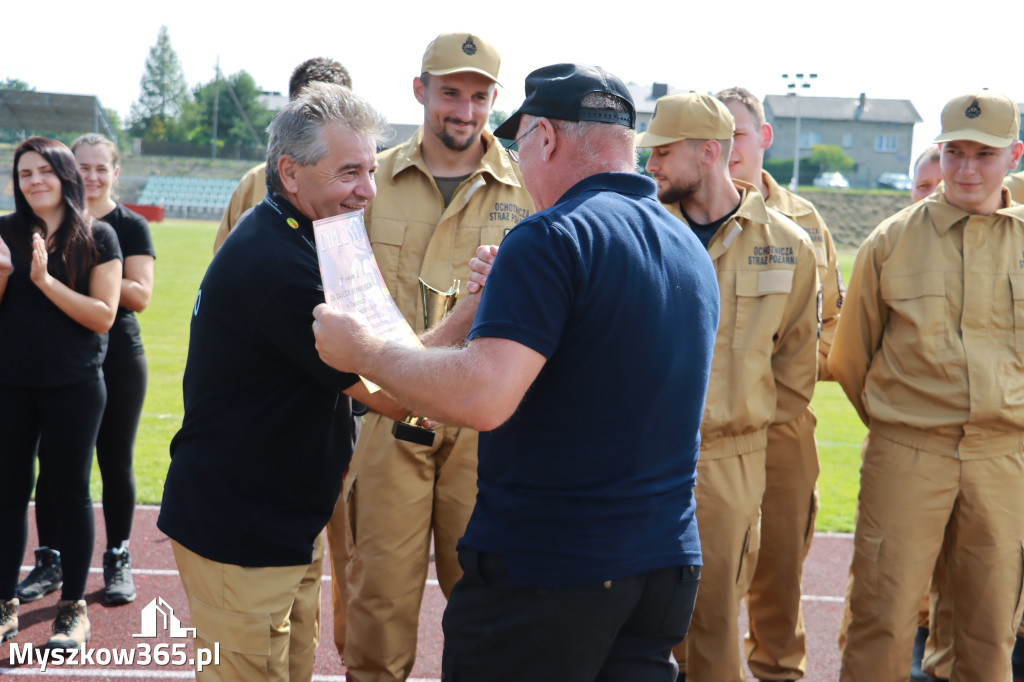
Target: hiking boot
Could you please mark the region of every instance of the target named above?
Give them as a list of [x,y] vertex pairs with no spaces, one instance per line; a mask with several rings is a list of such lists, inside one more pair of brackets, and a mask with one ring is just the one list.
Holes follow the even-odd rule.
[[19,622],[18,618],[19,606],[19,600],[16,598],[9,600],[0,600],[0,643],[4,642],[13,638],[18,634]]
[[27,603],[37,601],[47,594],[63,588],[62,571],[60,553],[47,547],[41,547],[35,550],[35,566],[26,578],[16,586],[16,595],[21,603]]
[[58,611],[52,629],[52,634],[45,647],[49,649],[76,649],[89,640],[91,633],[91,626],[86,611],[86,604],[85,600],[72,601],[68,600],[60,600],[57,605]]
[[104,592],[104,602],[109,605],[128,604],[136,599],[136,591],[131,572],[129,551],[122,549],[106,550],[103,556]]

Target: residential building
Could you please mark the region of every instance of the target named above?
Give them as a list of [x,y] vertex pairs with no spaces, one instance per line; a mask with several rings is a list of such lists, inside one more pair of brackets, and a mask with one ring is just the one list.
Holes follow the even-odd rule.
[[800,133],[799,148],[801,159],[809,157],[813,145],[834,145],[840,147],[857,164],[847,174],[852,187],[873,188],[882,172],[907,173],[912,162],[914,124],[923,121],[912,103],[903,99],[870,99],[863,92],[857,98],[768,95],[763,100],[766,118],[774,130],[774,142],[765,155],[766,159],[792,159],[794,154],[796,121],[799,110]]
[[653,116],[656,102],[659,98],[667,95],[687,92],[690,90],[671,87],[666,83],[640,84],[629,82],[627,87],[634,102],[636,113],[636,129],[638,133],[646,130]]

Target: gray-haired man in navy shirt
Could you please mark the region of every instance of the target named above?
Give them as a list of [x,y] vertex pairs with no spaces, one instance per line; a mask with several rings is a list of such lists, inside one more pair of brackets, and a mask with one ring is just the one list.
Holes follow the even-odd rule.
[[[367,375],[417,412],[480,430],[478,501],[458,551],[465,576],[455,585],[444,618],[443,680],[547,680],[565,682],[604,679],[671,682],[678,671],[669,651],[686,635],[699,578],[701,560],[693,493],[700,426],[718,317],[718,289],[711,261],[699,241],[657,202],[654,182],[635,173],[635,109],[625,84],[599,67],[557,63],[527,76],[525,102],[494,134],[517,142],[524,180],[539,212],[519,223],[504,240],[481,295],[467,343],[459,349],[408,350],[375,338],[362,320],[322,305],[315,310],[314,330],[321,357],[333,367]],[[635,408],[630,417],[608,421],[608,406],[628,403]]]

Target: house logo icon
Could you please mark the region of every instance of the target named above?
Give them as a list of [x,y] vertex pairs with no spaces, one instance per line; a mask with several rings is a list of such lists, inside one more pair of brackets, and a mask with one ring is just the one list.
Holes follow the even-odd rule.
[[194,639],[196,632],[196,628],[183,628],[179,620],[174,614],[173,608],[161,597],[157,597],[142,609],[141,618],[142,632],[132,636],[138,638],[145,638],[156,637],[158,632],[158,625],[162,625],[162,629],[168,632],[171,638],[187,638],[191,634]]

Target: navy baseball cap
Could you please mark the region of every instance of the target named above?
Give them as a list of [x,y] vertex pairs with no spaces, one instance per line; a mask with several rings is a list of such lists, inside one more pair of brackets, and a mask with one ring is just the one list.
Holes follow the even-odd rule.
[[[530,73],[525,80],[526,97],[520,108],[493,132],[496,137],[510,140],[515,139],[522,114],[578,122],[587,121],[623,125],[635,130],[636,116],[634,103],[627,87],[619,78],[597,66],[564,63],[543,67]],[[626,112],[581,107],[581,102],[586,95],[595,92],[608,94],[621,99],[627,108]]]

